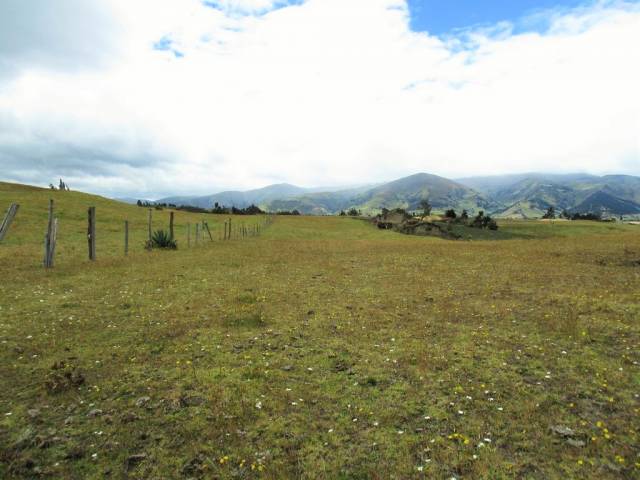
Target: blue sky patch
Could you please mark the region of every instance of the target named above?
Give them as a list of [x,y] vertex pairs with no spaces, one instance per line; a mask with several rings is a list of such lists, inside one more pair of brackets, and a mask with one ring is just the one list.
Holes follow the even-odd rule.
[[594,3],[583,0],[436,0],[408,0],[411,19],[411,28],[416,31],[442,36],[473,27],[491,26],[504,21],[512,22],[515,26],[514,33],[521,31],[534,31],[545,30],[547,25],[536,14],[543,10],[556,9],[568,9]]
[[167,35],[165,35],[159,40],[153,44],[153,49],[159,51],[164,51],[173,53],[176,58],[180,58],[184,57],[184,54],[174,47],[175,45],[172,39]]

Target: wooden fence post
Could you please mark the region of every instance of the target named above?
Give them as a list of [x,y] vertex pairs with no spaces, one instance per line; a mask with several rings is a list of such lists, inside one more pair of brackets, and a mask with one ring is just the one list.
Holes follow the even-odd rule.
[[128,255],[129,241],[129,221],[125,219],[124,226],[125,231],[124,234],[124,255],[126,256]]
[[152,210],[153,209],[149,208],[148,217],[148,238],[149,244],[151,244],[152,236]]
[[210,241],[213,241],[212,235],[209,228],[208,223],[209,222],[204,222],[204,227],[206,228],[208,235],[210,239]]
[[89,207],[88,212],[88,233],[87,237],[88,241],[89,259],[95,262],[96,258],[96,226],[95,211],[95,207]]
[[229,240],[231,239],[232,233],[232,220],[233,219],[229,218]]
[[199,223],[196,223],[195,226],[195,245],[198,245],[199,235]]
[[174,212],[170,212],[169,232],[170,238],[172,241],[174,238]]
[[19,208],[19,204],[13,203],[9,208],[0,226],[0,243],[3,240]]
[[190,247],[191,245],[191,225],[189,222],[187,225],[187,246]]
[[50,267],[54,267],[55,250],[56,246],[57,238],[58,218],[54,218],[52,233],[50,244],[50,252],[49,257]]
[[53,199],[49,199],[48,217],[47,230],[45,236],[45,248],[44,259],[43,264],[45,268],[51,268],[53,265],[53,260],[51,257],[52,250],[51,246],[53,242],[53,237],[54,221],[53,217],[54,203]]

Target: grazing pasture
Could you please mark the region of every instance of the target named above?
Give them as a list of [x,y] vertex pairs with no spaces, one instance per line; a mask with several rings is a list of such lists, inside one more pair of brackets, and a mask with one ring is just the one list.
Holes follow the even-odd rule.
[[[148,210],[74,192],[58,192],[0,183],[0,210],[18,202],[21,207],[0,249],[0,478],[303,478],[307,479],[504,478],[638,478],[640,470],[640,227],[615,223],[503,221],[496,236],[467,242],[410,236],[379,230],[361,219],[280,216],[257,237],[220,241],[225,216],[174,213],[178,251],[144,251]],[[48,199],[54,198],[59,227],[54,269],[42,268]],[[214,238],[186,248],[186,224],[207,220]],[[97,261],[87,260],[87,207],[96,206]],[[167,228],[169,211],[153,211],[154,228]],[[130,221],[130,255],[124,256],[124,220]],[[257,217],[235,217],[232,222],[258,223]]]

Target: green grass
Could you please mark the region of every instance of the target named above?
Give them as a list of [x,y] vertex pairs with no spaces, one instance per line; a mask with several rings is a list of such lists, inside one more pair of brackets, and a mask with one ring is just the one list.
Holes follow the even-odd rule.
[[[60,218],[60,236],[55,268],[46,272],[41,265],[47,201],[52,192],[0,184],[0,209],[17,200],[22,206],[0,254],[0,478],[184,478],[637,478],[639,457],[640,265],[640,227],[586,222],[499,222],[504,240],[452,241],[381,231],[362,221],[333,217],[279,217],[256,239],[207,242],[186,249],[183,226],[205,218],[217,233],[226,217],[176,213],[179,251],[144,251],[147,210],[77,193],[53,192]],[[96,205],[98,222],[98,261],[86,260],[86,206]],[[122,222],[127,217],[132,225],[131,255],[122,255]],[[167,228],[168,212],[154,212],[155,228]],[[569,427],[571,438],[552,431],[551,427]]]

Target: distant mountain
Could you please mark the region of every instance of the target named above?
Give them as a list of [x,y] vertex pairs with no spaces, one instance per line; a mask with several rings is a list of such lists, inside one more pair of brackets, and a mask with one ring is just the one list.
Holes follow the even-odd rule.
[[563,210],[586,212],[591,205],[594,210],[607,215],[626,215],[635,214],[634,204],[640,204],[640,177],[617,175],[597,176],[585,174],[547,174],[532,173],[528,174],[488,177],[475,177],[458,180],[463,184],[477,189],[502,206],[493,212],[496,216],[510,218],[534,218],[542,216],[551,205],[559,212]]
[[623,215],[631,215],[640,214],[640,204],[614,196],[604,190],[599,190],[588,197],[579,204],[571,209],[572,212],[583,213],[597,213]]
[[489,209],[493,206],[490,200],[477,192],[461,184],[445,178],[425,173],[419,173],[390,182],[366,191],[353,199],[354,207],[370,213],[385,208],[403,208],[409,210],[420,210],[420,202],[424,199],[428,199],[434,209],[441,210],[450,208],[465,209],[476,211],[480,209]]
[[286,198],[297,195],[300,195],[310,190],[297,186],[284,183],[271,185],[258,189],[246,191],[225,191],[210,195],[195,197],[167,197],[156,201],[159,203],[169,203],[177,205],[189,205],[204,208],[211,208],[217,203],[222,206],[244,208],[252,205],[263,205],[272,200]]
[[[247,191],[227,191],[205,196],[166,197],[155,202],[194,206],[210,209],[217,203],[222,206],[244,208],[252,204],[256,205],[267,211],[297,210],[304,214],[319,215],[329,215],[353,208],[368,214],[378,213],[382,208],[401,208],[409,210],[419,210],[421,201],[427,198],[437,213],[450,208],[460,211],[466,209],[471,215],[481,210],[498,217],[509,218],[539,218],[552,206],[559,212],[566,210],[572,212],[598,212],[613,216],[622,215],[640,215],[640,177],[621,175],[596,176],[582,173],[572,174],[555,174],[531,173],[512,175],[473,177],[454,180],[426,173],[419,173],[386,183],[333,190],[304,188],[284,183]],[[119,200],[133,203],[137,200],[127,198]]]
[[472,212],[480,210],[488,210],[495,206],[492,201],[475,191],[465,186],[445,178],[425,173],[420,173],[377,186],[333,192],[316,193],[293,197],[286,200],[278,200],[271,202],[267,205],[269,210],[289,210],[296,209],[305,214],[334,214],[347,209],[354,208],[366,214],[379,212],[383,208],[403,208],[409,210],[419,210],[421,200],[428,199],[435,210],[444,210],[449,208],[466,209]]
[[138,200],[138,199],[130,197],[123,197],[119,198],[115,198],[112,200],[118,201],[123,203],[132,204],[136,204]]
[[372,188],[371,186],[363,186],[330,192],[314,192],[299,196],[292,197],[287,199],[280,199],[272,201],[264,206],[268,211],[288,211],[297,210],[304,214],[315,215],[324,215],[337,213],[344,209],[348,209],[353,205],[356,197]]
[[509,189],[524,181],[536,181],[544,183],[565,184],[574,183],[585,183],[592,182],[600,177],[582,173],[566,174],[557,174],[535,173],[531,173],[500,175],[471,177],[455,179],[457,182],[484,194],[492,196],[498,192]]

